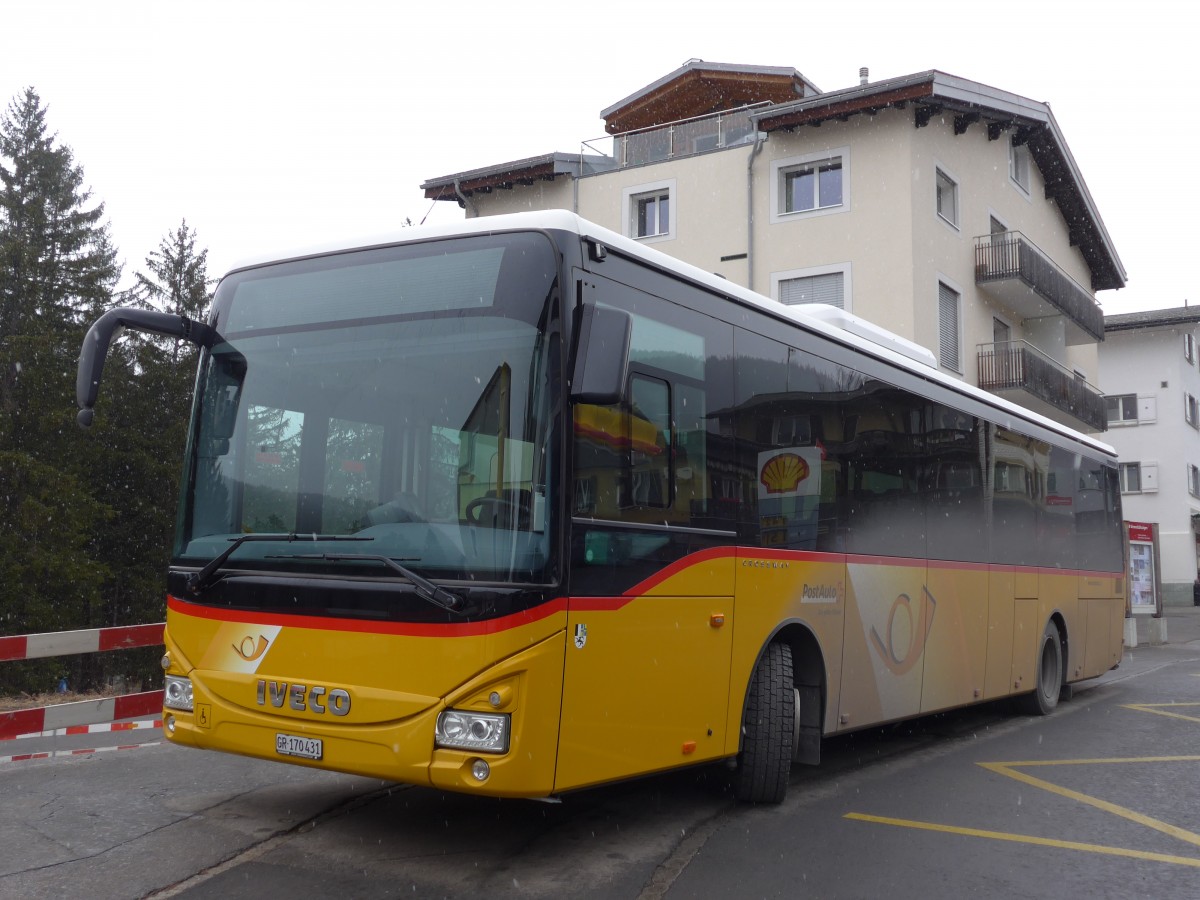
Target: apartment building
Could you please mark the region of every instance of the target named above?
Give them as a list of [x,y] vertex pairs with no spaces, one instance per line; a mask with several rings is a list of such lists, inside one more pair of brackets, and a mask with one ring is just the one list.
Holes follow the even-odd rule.
[[1125,271],[1049,105],[934,70],[872,83],[864,69],[854,87],[824,93],[794,68],[690,62],[601,111],[608,137],[583,143],[579,152],[557,152],[431,178],[422,185],[427,198],[459,203],[469,218],[547,207],[568,210],[786,304],[831,303],[933,350],[940,369],[1086,432],[1106,429],[1105,399],[1096,384],[1104,318],[1094,294],[1124,286]]
[[1127,520],[1158,524],[1163,603],[1170,605],[1191,605],[1193,583],[1200,568],[1200,549],[1196,532],[1200,525],[1200,365],[1197,355],[1197,337],[1200,333],[1200,308],[1185,307],[1106,316],[1105,341],[1100,351],[1101,389],[1106,393],[1108,429],[1104,439],[1119,450],[1123,514]]

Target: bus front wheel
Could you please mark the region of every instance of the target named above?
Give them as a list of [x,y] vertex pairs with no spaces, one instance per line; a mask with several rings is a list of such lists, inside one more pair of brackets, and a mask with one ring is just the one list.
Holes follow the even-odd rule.
[[795,700],[791,645],[776,642],[768,645],[754,670],[749,688],[742,726],[742,741],[734,778],[734,789],[738,800],[755,803],[780,803],[785,796],[789,780],[794,740]]
[[1061,641],[1057,626],[1051,621],[1046,627],[1040,640],[1037,658],[1037,677],[1035,691],[1020,698],[1022,710],[1025,714],[1042,716],[1050,714],[1057,706],[1063,686],[1063,665]]

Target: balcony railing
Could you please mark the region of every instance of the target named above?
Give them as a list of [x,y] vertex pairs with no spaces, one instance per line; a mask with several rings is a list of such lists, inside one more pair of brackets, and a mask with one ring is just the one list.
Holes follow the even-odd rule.
[[[1004,296],[1028,317],[1050,314],[1062,314],[1093,341],[1104,340],[1104,316],[1092,294],[1075,281],[1020,232],[1010,231],[975,237],[975,280],[978,285],[1019,281],[1054,309],[1041,310],[1030,307],[1014,296]],[[1081,343],[1087,339],[1069,342]]]
[[646,129],[624,133],[613,137],[613,156],[620,167],[639,165],[731,147],[753,140],[755,133],[749,112],[761,103],[732,110],[678,121]]
[[1057,411],[1067,413],[1094,431],[1105,431],[1107,426],[1105,397],[1099,390],[1023,340],[980,345],[978,355],[978,384],[980,388],[998,394],[1010,391],[1023,391]]

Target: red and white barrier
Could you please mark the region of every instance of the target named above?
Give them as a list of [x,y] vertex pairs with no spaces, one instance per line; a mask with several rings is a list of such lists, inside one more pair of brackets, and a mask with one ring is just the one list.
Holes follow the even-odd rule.
[[156,741],[139,744],[84,749],[64,750],[0,756],[0,763],[12,762],[94,754],[119,750],[129,750],[157,746],[161,743]]
[[162,727],[162,718],[131,721],[114,722],[104,724],[76,725],[44,731],[15,735],[13,739],[21,739],[55,737],[118,732],[152,729],[158,729]]
[[40,658],[162,645],[164,622],[143,625],[115,627],[0,637],[0,661]]
[[0,714],[0,740],[12,739],[19,735],[70,727],[112,722],[160,713],[162,706],[164,693],[162,689],[113,697],[59,704],[52,706],[19,710]]

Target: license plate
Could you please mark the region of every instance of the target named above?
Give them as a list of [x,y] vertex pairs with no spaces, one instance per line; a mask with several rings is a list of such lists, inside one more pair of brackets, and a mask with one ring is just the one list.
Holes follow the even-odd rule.
[[323,752],[323,740],[278,733],[276,737],[276,750],[278,754],[314,760],[321,760]]

